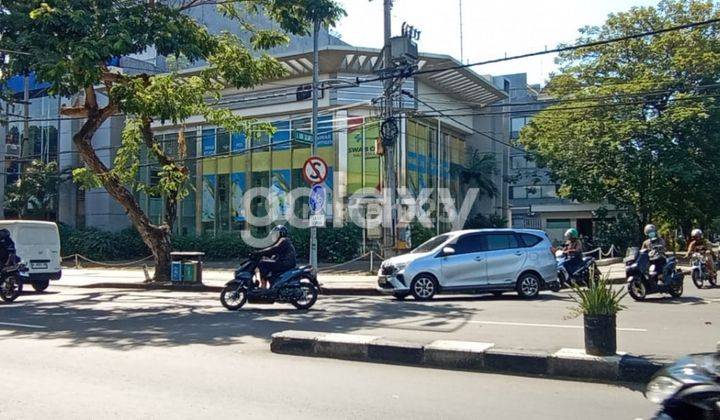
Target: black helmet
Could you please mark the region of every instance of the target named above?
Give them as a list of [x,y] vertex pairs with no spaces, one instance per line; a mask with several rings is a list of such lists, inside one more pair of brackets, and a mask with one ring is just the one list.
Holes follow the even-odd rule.
[[279,238],[286,237],[288,236],[288,229],[283,225],[277,225],[272,229],[271,233],[277,233]]
[[5,239],[9,237],[10,237],[10,233],[8,229],[3,228],[1,229],[0,230],[0,239]]

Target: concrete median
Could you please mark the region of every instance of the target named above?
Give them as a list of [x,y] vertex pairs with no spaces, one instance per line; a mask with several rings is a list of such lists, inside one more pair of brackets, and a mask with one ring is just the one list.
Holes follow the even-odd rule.
[[271,349],[275,353],[381,363],[386,363],[447,369],[546,377],[610,383],[621,382],[646,383],[655,372],[664,366],[666,362],[623,354],[607,357],[589,356],[581,349],[562,349],[554,353],[520,349],[498,349],[492,343],[440,340],[425,344],[393,341],[374,336],[289,330],[272,334]]

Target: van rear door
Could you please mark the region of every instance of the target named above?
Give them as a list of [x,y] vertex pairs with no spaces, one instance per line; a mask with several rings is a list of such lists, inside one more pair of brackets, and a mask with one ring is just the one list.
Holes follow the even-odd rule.
[[50,225],[17,224],[16,228],[15,239],[17,254],[28,267],[30,270],[30,274],[52,273],[56,273],[60,271],[60,248],[59,235],[56,226]]

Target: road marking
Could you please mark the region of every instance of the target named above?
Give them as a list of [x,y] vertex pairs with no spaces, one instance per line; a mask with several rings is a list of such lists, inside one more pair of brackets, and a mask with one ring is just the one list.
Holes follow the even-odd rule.
[[[468,323],[472,323],[490,325],[511,326],[534,327],[551,328],[574,329],[581,329],[585,327],[581,326],[573,325],[549,324],[525,323],[513,322],[482,321],[469,320]],[[647,329],[631,328],[617,328],[618,331],[633,332],[647,332]]]
[[11,326],[27,328],[38,329],[45,329],[46,327],[45,326],[26,324],[14,323],[4,322],[0,322],[0,325]]

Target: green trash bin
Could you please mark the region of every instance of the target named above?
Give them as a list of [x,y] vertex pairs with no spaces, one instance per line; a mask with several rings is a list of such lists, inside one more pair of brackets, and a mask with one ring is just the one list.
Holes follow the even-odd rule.
[[183,273],[182,278],[183,282],[192,283],[196,283],[198,278],[197,273],[198,265],[198,261],[188,261],[183,263]]

